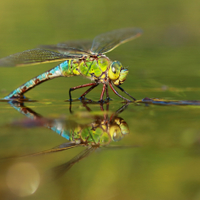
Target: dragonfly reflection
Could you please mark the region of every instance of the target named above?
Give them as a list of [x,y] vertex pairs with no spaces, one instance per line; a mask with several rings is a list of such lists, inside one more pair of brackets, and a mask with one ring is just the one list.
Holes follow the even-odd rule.
[[[13,102],[9,102],[11,106],[27,117],[26,119],[19,121],[15,121],[10,125],[14,126],[31,127],[43,126],[48,128],[52,130],[69,141],[51,149],[27,155],[25,156],[33,156],[62,151],[75,147],[81,146],[85,146],[87,148],[71,160],[59,166],[54,169],[57,175],[65,172],[69,169],[77,162],[82,159],[86,157],[92,152],[93,152],[100,147],[104,147],[111,148],[106,146],[112,141],[116,142],[122,139],[125,135],[129,134],[129,130],[128,125],[123,118],[119,117],[118,114],[122,112],[127,108],[128,104],[124,105],[114,113],[110,114],[107,112],[109,109],[109,103],[106,104],[106,112],[103,112],[97,115],[90,114],[91,109],[89,108],[87,104],[83,103],[83,107],[84,106],[88,112],[86,113],[87,117],[91,119],[90,123],[81,124],[76,121],[78,120],[73,120],[73,117],[70,117],[70,120],[58,119],[48,119],[43,117],[31,109],[27,107],[22,103]],[[104,111],[103,104],[100,104],[101,111]],[[114,147],[119,147],[115,145]]]

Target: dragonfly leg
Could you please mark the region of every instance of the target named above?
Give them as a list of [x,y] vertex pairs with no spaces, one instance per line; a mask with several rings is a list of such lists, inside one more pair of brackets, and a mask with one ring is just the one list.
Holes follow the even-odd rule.
[[102,103],[103,102],[103,98],[105,91],[107,87],[107,85],[105,84],[103,84],[103,88],[101,94],[99,102]]
[[135,101],[137,100],[128,93],[121,87],[119,85],[115,87],[119,88],[122,92],[124,92],[126,94]]
[[114,88],[111,81],[110,83],[109,81],[109,84],[114,93],[121,98],[128,102],[130,102],[130,100],[120,95]]
[[108,89],[108,85],[106,85],[106,100],[109,101],[111,100],[109,96]]
[[79,99],[83,99],[85,96],[86,95],[93,89],[100,84],[98,83],[96,83],[93,85],[79,97]]
[[73,87],[69,89],[69,93],[70,101],[72,101],[71,94],[71,92],[77,89],[79,89],[85,87],[91,86],[87,91],[82,94],[80,98],[82,98],[94,88],[100,83],[95,83],[97,82],[93,83],[90,83],[82,85],[81,85],[74,87]]

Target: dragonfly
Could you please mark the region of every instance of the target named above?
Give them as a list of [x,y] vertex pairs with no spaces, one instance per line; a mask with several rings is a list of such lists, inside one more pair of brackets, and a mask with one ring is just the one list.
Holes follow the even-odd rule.
[[[71,92],[79,88],[89,87],[79,98],[79,100],[83,100],[88,93],[100,84],[104,84],[101,92],[99,102],[104,102],[103,98],[106,93],[106,100],[110,100],[108,90],[108,85],[115,94],[127,102],[135,101],[136,99],[127,92],[120,86],[126,79],[129,72],[119,61],[112,61],[104,54],[111,51],[121,44],[136,38],[142,34],[142,30],[139,28],[124,28],[104,33],[97,36],[92,40],[70,41],[65,42],[54,45],[44,45],[37,48],[23,51],[0,59],[0,67],[10,67],[28,65],[49,62],[63,61],[62,63],[51,69],[33,78],[22,85],[3,98],[3,100],[26,99],[25,95],[23,94],[38,85],[48,80],[58,77],[68,77],[81,75],[91,80],[93,82],[73,87],[69,89],[69,101],[73,102]],[[131,100],[119,94],[114,86],[130,97]]]

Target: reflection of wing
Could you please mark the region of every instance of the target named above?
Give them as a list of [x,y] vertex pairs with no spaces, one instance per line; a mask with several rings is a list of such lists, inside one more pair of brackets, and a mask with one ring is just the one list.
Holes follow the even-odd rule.
[[30,64],[35,64],[47,62],[53,62],[71,59],[73,58],[82,57],[76,55],[72,56],[66,55],[51,51],[37,48],[38,49],[33,49],[24,51],[19,53],[14,54],[1,59],[0,60],[0,66],[8,67],[25,65]]
[[86,55],[90,54],[90,50],[92,45],[92,41],[90,40],[79,40],[75,41],[69,41],[61,43],[55,44],[57,45],[45,45],[39,46],[46,49],[50,49],[55,50],[63,54],[68,55]]
[[51,149],[46,150],[35,153],[24,155],[19,157],[26,157],[33,156],[37,156],[41,155],[54,153],[62,151],[68,150],[75,147],[85,146],[85,144],[77,144],[72,141],[66,143],[64,143],[58,146]]
[[112,50],[121,44],[133,39],[141,35],[142,34],[142,30],[137,28],[123,28],[125,29],[120,29],[105,33],[102,34],[94,38],[93,43],[91,48],[91,52],[94,53],[104,53],[108,52]]
[[88,156],[98,148],[99,147],[89,147],[76,156],[69,161],[65,163],[60,165],[53,168],[52,169],[50,176],[48,173],[47,178],[49,179],[50,177],[50,180],[54,180],[64,175],[64,173],[65,173],[75,164],[81,160],[87,157]]

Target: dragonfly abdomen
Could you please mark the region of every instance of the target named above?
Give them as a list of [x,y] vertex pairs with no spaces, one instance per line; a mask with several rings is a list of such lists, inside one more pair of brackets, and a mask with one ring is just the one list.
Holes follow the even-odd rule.
[[57,66],[35,77],[25,83],[16,89],[7,96],[3,98],[6,99],[19,98],[23,98],[23,94],[36,86],[45,81],[58,77],[63,76],[62,73],[60,66],[60,65]]

